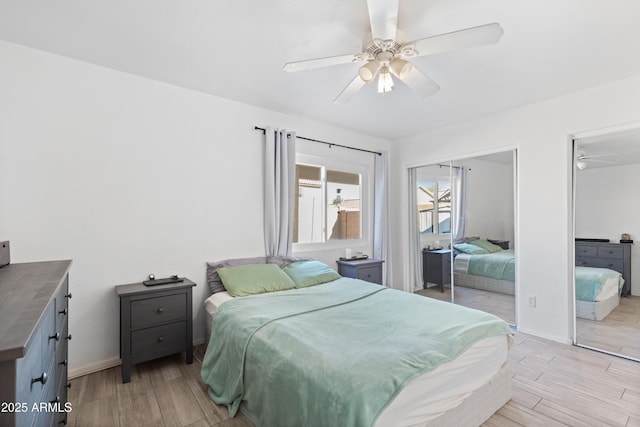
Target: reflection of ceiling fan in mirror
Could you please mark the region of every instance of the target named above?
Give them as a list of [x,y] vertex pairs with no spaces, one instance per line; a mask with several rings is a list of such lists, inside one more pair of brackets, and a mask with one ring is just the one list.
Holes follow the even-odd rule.
[[621,153],[609,153],[597,154],[589,155],[582,151],[578,151],[576,157],[575,165],[580,170],[584,169],[591,163],[613,164],[617,164],[617,162],[601,159],[601,157],[616,155]]
[[423,97],[435,94],[440,88],[433,80],[413,66],[408,60],[422,56],[497,43],[503,34],[503,30],[497,22],[412,41],[406,41],[397,27],[398,7],[399,0],[367,0],[371,33],[371,37],[367,39],[361,53],[343,55],[286,63],[283,70],[291,72],[355,62],[363,63],[354,79],[347,85],[334,101],[336,103],[345,103],[366,84],[374,81],[378,76],[378,92],[383,94],[394,89],[394,77],[402,82]]

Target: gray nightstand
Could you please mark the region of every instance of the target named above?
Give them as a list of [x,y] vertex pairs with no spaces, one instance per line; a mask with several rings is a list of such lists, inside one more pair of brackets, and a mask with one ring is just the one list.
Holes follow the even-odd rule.
[[382,284],[382,266],[383,260],[375,259],[366,259],[364,260],[337,260],[338,268],[338,272],[341,276],[359,279],[379,284]]
[[125,384],[130,381],[130,366],[134,364],[185,351],[187,364],[191,364],[193,360],[192,297],[192,287],[197,285],[189,279],[183,278],[183,282],[153,286],[146,286],[142,283],[123,285],[116,286],[116,292],[120,299],[120,354],[122,361],[122,380]]
[[433,283],[438,284],[441,292],[444,292],[444,284],[451,284],[451,249],[446,249],[434,250],[430,251],[425,249],[422,251],[423,267],[423,281],[425,290],[428,286],[428,283]]

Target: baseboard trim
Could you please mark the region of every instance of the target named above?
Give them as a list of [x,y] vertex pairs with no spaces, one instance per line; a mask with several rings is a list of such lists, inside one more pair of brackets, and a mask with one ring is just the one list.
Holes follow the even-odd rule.
[[[91,374],[99,371],[109,369],[121,365],[121,358],[112,358],[104,361],[89,365],[68,370],[68,378],[71,379]],[[193,345],[195,346],[204,344],[205,342],[204,337],[193,341]]]
[[103,370],[112,368],[121,365],[121,361],[120,358],[114,358],[106,360],[93,364],[68,370],[68,378],[71,379],[87,375]]

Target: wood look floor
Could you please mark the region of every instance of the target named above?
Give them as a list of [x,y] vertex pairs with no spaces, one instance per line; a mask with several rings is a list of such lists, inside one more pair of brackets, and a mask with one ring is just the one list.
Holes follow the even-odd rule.
[[[640,295],[620,298],[620,303],[606,318],[600,321],[577,318],[577,340],[580,344],[610,352],[640,359]],[[513,296],[458,286],[455,286],[455,300],[457,304],[485,311],[493,314],[512,324],[516,324],[515,317],[515,301]],[[414,293],[445,301],[451,301],[451,288],[445,288],[444,292],[440,292],[438,287],[418,290]]]
[[[486,427],[509,426],[603,426],[640,427],[640,363],[569,345],[565,345],[534,337],[518,332],[508,355],[512,378],[512,399],[485,423]],[[204,347],[198,346],[195,353],[196,359],[192,365],[184,364],[184,355],[177,355],[138,365],[132,368],[131,382],[122,385],[119,366],[72,380],[69,399],[73,406],[68,425],[80,427],[103,426],[107,427],[152,426],[163,427],[182,426],[253,427],[252,423],[241,414],[230,420],[226,408],[217,405],[210,400],[199,374]]]
[[579,343],[608,351],[633,357],[640,359],[640,296],[628,296],[620,299],[620,303],[606,318],[601,321],[597,321],[584,319],[577,319],[577,338]]
[[[514,296],[459,286],[455,286],[455,300],[457,304],[491,313],[511,324],[516,324],[515,309],[515,303]],[[415,292],[417,294],[449,302],[451,301],[451,287],[445,287],[444,292],[440,292],[439,287],[431,287],[427,289],[422,289]]]

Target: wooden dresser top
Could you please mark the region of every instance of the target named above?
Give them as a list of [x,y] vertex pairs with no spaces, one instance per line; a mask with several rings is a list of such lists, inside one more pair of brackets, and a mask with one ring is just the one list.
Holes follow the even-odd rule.
[[0,268],[0,362],[23,357],[30,342],[31,336],[45,309],[68,272],[72,262],[70,259],[60,261],[52,261],[10,264]]

